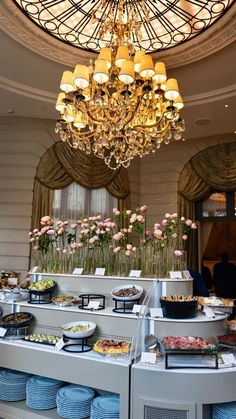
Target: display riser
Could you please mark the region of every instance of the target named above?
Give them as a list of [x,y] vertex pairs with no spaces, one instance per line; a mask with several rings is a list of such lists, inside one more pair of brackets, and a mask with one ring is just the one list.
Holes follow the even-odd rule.
[[[138,364],[132,365],[131,380],[131,419],[147,419],[144,414],[144,406],[164,407],[170,410],[174,410],[182,409],[187,411],[186,419],[209,419],[212,404],[235,401],[236,375],[235,369],[215,370],[191,369],[183,370],[179,369],[175,370],[168,370],[160,369],[150,366],[145,366]],[[176,414],[176,419],[178,419],[178,414]]]

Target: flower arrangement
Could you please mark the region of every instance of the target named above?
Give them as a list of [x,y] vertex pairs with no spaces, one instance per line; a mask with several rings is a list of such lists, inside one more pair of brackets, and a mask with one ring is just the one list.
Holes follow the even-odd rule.
[[97,266],[106,268],[107,275],[116,275],[127,276],[131,269],[141,269],[143,276],[164,277],[168,276],[170,270],[182,270],[186,268],[185,247],[189,231],[197,228],[196,224],[189,219],[178,217],[177,213],[170,214],[166,213],[164,219],[159,223],[154,224],[152,231],[146,229],[146,220],[148,208],[145,204],[133,211],[129,209],[121,212],[114,207],[112,216],[103,220],[101,215],[82,217],[70,226],[67,221],[54,221],[49,215],[41,218],[39,229],[35,228],[29,235],[33,253],[35,257],[35,262],[43,272],[71,272],[77,267],[83,267],[85,273],[93,274]]

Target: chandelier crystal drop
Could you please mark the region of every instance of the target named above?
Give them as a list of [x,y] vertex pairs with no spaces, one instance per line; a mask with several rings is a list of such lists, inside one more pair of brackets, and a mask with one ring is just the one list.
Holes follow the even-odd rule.
[[[184,106],[176,78],[167,79],[165,65],[162,61],[153,63],[152,57],[141,50],[136,50],[132,40],[142,38],[142,26],[149,21],[149,12],[143,3],[144,16],[141,24],[138,19],[135,3],[129,3],[129,9],[124,1],[119,1],[119,6],[116,10],[111,2],[105,18],[100,26],[99,37],[104,37],[108,32],[112,35],[110,44],[102,48],[95,62],[91,58],[88,66],[77,64],[73,72],[64,71],[60,85],[61,91],[58,96],[56,108],[60,113],[60,118],[56,125],[56,130],[60,135],[61,139],[72,147],[83,151],[88,154],[93,154],[105,161],[106,165],[115,170],[121,167],[128,167],[132,159],[137,156],[141,157],[157,151],[162,143],[168,144],[171,140],[180,140],[185,129],[184,121],[180,116],[180,111]],[[93,20],[95,24],[99,18],[99,11],[106,4],[107,0],[100,0],[93,13]]]

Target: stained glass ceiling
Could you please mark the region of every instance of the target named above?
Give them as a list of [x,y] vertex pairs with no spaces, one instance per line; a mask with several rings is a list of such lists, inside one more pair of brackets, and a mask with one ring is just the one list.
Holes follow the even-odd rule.
[[[214,1],[180,0],[125,0],[125,8],[133,7],[137,13],[139,21],[144,21],[147,8],[149,11],[149,16],[148,21],[144,22],[141,28],[141,40],[134,37],[133,41],[136,45],[137,49],[141,48],[147,52],[152,52],[160,50],[165,50],[183,43],[193,38],[214,24],[235,2],[235,0]],[[15,0],[14,1],[24,14],[42,29],[58,39],[71,45],[79,48],[98,51],[103,47],[108,45],[111,39],[110,34],[106,34],[102,41],[99,34],[101,24],[106,18],[108,9],[112,3],[114,17],[116,17],[119,3],[119,0]],[[99,17],[98,21],[94,22],[94,10]]]

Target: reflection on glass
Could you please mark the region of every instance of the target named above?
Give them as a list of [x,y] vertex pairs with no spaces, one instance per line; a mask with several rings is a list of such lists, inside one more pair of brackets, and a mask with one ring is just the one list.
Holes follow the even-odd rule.
[[203,202],[203,217],[222,217],[227,215],[226,210],[226,193],[224,192],[216,192],[212,194],[211,194],[209,198],[204,201]]

